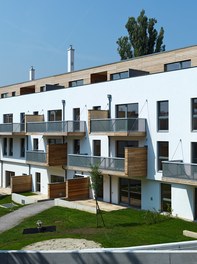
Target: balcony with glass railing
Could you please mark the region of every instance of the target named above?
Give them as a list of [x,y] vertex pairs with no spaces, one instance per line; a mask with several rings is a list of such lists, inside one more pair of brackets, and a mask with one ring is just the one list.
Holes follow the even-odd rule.
[[0,135],[10,135],[19,133],[20,134],[25,133],[25,124],[23,123],[2,123],[4,124],[0,124]]
[[85,155],[73,154],[68,154],[68,164],[67,166],[69,170],[87,171],[91,171],[91,166],[98,165],[102,173],[117,176],[123,176],[132,178],[137,177],[146,177],[147,173],[147,148],[125,148],[125,158],[111,157],[105,157]]
[[26,133],[29,134],[27,133],[33,134],[31,133],[38,134],[45,134],[52,135],[56,134],[69,135],[76,135],[81,136],[85,135],[86,129],[86,125],[85,121],[50,121],[48,122],[30,122],[26,123]]
[[31,164],[35,164],[49,166],[61,166],[67,164],[67,144],[48,144],[46,150],[47,151],[42,150],[38,150],[26,151],[26,163]]
[[146,119],[137,118],[121,118],[111,119],[105,118],[107,119],[91,119],[90,122],[90,133],[94,133],[105,134],[111,136],[140,136],[144,137],[146,134]]
[[163,161],[162,164],[163,178],[165,181],[181,183],[191,183],[196,184],[197,178],[197,164],[189,163],[185,163],[178,161]]

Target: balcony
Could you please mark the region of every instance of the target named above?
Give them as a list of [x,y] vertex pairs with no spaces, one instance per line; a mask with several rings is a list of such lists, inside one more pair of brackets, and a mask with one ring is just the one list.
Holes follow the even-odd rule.
[[17,135],[17,134],[21,135],[25,135],[25,124],[23,123],[2,123],[4,124],[0,124],[0,135]]
[[81,137],[85,136],[86,130],[86,125],[85,121],[51,121],[49,122],[30,122],[26,123],[26,133],[29,134],[42,134],[50,136],[50,135],[53,136],[55,135],[60,136],[58,135],[67,136],[76,136]]
[[90,133],[104,134],[110,136],[126,136],[141,137],[145,137],[146,135],[146,119],[126,118],[118,118],[114,119],[91,119],[90,122]]
[[87,171],[91,171],[91,166],[95,165],[99,165],[99,168],[103,174],[107,174],[117,176],[122,176],[130,178],[146,177],[147,173],[147,148],[125,148],[125,158],[109,157],[92,156],[86,155],[80,155],[68,154],[68,169],[70,170]]
[[47,151],[35,150],[37,151],[27,151],[26,154],[26,163],[31,164],[37,165],[52,166],[58,166],[67,164],[67,144],[49,144],[51,145],[47,145]]
[[192,185],[196,185],[197,183],[197,164],[187,163],[180,162],[174,161],[163,161],[162,165],[163,173],[163,181],[174,183],[187,184]]

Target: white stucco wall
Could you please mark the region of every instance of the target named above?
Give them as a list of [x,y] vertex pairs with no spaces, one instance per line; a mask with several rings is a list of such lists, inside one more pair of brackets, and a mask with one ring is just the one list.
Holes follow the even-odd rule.
[[172,184],[172,193],[171,191],[172,199],[172,212],[173,216],[179,217],[187,219],[194,220],[194,188],[193,186],[189,186],[178,184]]

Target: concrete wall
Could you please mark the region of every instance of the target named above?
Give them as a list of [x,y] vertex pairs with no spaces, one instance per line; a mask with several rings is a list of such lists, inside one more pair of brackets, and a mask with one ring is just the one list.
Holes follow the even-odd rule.
[[19,251],[0,251],[0,263],[8,263],[21,264],[25,263],[32,264],[38,263],[47,264],[51,264],[56,263],[61,264],[65,263],[74,264],[85,263],[110,264],[112,263],[117,264],[121,263],[128,264],[151,264],[155,263],[166,264],[196,264],[197,260],[197,253],[194,251],[144,251],[137,251],[117,249],[118,250],[112,250],[94,250],[72,251],[63,252],[53,251],[48,252],[46,251],[37,252]]

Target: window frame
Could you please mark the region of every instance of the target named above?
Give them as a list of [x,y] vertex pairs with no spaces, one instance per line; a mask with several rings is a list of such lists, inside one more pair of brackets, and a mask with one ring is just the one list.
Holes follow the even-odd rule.
[[[163,100],[161,101],[157,101],[157,131],[160,132],[168,132],[169,130],[169,101],[167,100]],[[168,112],[164,112],[165,114],[163,114],[162,115],[161,106],[162,103],[167,103],[167,111]],[[163,121],[161,120],[166,121],[167,121],[167,126],[164,128],[162,128],[161,122]],[[168,113],[167,114],[166,116],[166,113]]]

